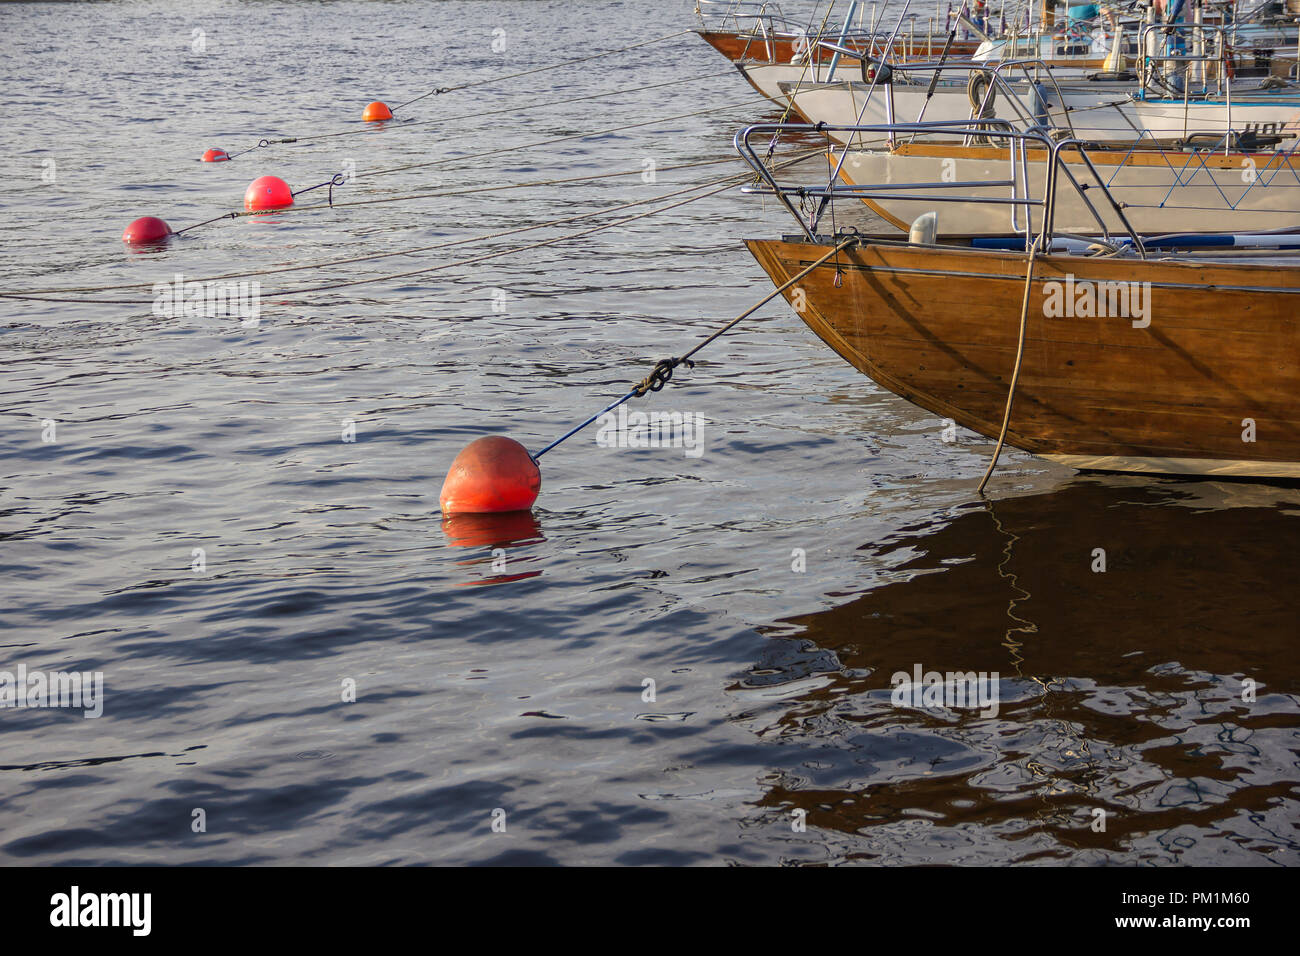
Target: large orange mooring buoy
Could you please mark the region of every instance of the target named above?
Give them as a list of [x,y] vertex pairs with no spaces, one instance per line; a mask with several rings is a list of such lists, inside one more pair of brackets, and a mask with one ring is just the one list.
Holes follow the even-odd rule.
[[122,236],[122,241],[129,244],[138,244],[157,243],[161,242],[171,235],[172,231],[166,222],[157,217],[147,216],[136,219],[127,226]]
[[443,483],[439,500],[443,514],[523,511],[530,509],[538,497],[541,481],[539,467],[523,445],[505,436],[489,436],[472,441],[455,458]]
[[292,192],[288,184],[280,178],[268,175],[257,178],[247,188],[244,199],[245,208],[250,211],[271,210],[292,206],[294,201]]

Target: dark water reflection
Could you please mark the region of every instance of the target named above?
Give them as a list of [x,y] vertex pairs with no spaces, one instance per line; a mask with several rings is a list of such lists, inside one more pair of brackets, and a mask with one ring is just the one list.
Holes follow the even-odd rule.
[[[905,833],[930,844],[936,859],[993,838],[1015,860],[1234,862],[1296,862],[1300,676],[1294,582],[1295,509],[1280,517],[1270,490],[1243,484],[1156,483],[1082,478],[1060,489],[964,507],[949,521],[912,527],[862,551],[884,563],[899,561],[883,584],[830,610],[793,619],[801,662],[795,669],[810,686],[744,718],[752,731],[777,745],[816,748],[803,767],[770,775],[760,807],[805,810],[809,826],[838,832],[861,846],[846,857],[886,860]],[[996,718],[965,710],[892,707],[890,675],[918,664],[926,670],[1000,673],[1001,705]],[[757,675],[731,689],[742,694],[791,679],[790,664],[763,664]],[[1097,807],[1108,813],[1104,833],[1093,828]],[[1258,685],[1253,702],[1242,699],[1249,680]]]

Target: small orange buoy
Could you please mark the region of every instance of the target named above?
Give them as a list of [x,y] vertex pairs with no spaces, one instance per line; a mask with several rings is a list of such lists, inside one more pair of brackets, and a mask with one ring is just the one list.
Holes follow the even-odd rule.
[[262,176],[252,182],[245,191],[244,204],[246,209],[250,211],[277,209],[292,206],[294,201],[291,189],[285,181],[275,176]]
[[368,104],[363,111],[363,122],[373,122],[393,119],[393,114],[386,104],[380,101],[375,101]]
[[230,161],[230,156],[226,151],[221,149],[213,148],[205,151],[201,159],[202,162],[212,163]]
[[173,233],[167,223],[159,218],[150,216],[137,218],[127,226],[122,236],[122,242],[133,244],[157,243],[165,239]]
[[460,452],[452,463],[440,492],[440,504],[443,514],[523,511],[531,508],[539,493],[541,480],[539,467],[522,444],[503,436],[489,436],[473,441]]

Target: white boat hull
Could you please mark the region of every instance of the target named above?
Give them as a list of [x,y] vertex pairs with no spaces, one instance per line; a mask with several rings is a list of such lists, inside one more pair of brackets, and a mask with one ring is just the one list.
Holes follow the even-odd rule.
[[[1300,135],[1300,98],[1234,96],[1230,109],[1225,101],[1144,101],[1131,98],[1122,87],[1111,83],[1085,87],[1063,86],[1060,97],[1051,87],[1042,92],[1038,117],[1059,126],[1063,124],[1062,102],[1067,109],[1075,139],[1094,142],[1129,142],[1143,137],[1169,142],[1197,134],[1225,135],[1229,129],[1239,133],[1260,132],[1289,137]],[[810,123],[824,123],[830,126],[877,125],[923,121],[970,122],[974,111],[965,86],[940,85],[927,102],[926,85],[897,83],[879,87],[868,97],[869,85],[853,82],[811,84],[796,90],[788,86],[783,90],[792,100],[796,111]],[[1016,118],[1016,114],[995,98],[991,118]],[[831,137],[842,144],[857,145],[851,134],[830,132]]]
[[[1300,161],[1290,165],[1284,157],[1145,151],[1141,152],[1092,150],[1088,156],[1115,200],[1123,205],[1124,217],[1138,233],[1264,232],[1300,227]],[[970,235],[1005,234],[1024,228],[1023,208],[1013,215],[1011,206],[984,202],[962,202],[962,198],[1006,198],[1012,195],[1011,185],[981,186],[986,181],[1017,182],[1016,195],[1043,198],[1047,168],[1045,151],[1027,151],[1028,187],[1019,164],[1012,166],[1006,148],[968,148],[937,144],[912,144],[895,150],[849,150],[841,169],[841,178],[855,186],[920,184],[900,191],[883,190],[865,201],[883,217],[903,230],[924,213],[939,210],[942,233]],[[1090,235],[1099,233],[1099,224],[1078,191],[1063,178],[1057,191],[1055,230]],[[1124,225],[1076,154],[1061,153],[1078,182],[1094,186],[1087,194],[1110,233],[1125,234]],[[1041,223],[1041,211],[1033,210],[1034,225]],[[955,183],[961,186],[925,186],[937,183]],[[904,200],[900,195],[933,197]]]

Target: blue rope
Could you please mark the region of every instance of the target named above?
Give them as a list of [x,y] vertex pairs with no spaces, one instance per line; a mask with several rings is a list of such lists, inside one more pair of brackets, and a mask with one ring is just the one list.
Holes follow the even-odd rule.
[[548,451],[574,435],[601,417],[637,395],[639,390],[639,386],[613,402],[605,408],[552,442],[536,453],[530,453],[530,457],[535,462]]

